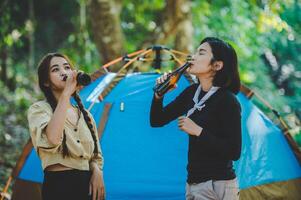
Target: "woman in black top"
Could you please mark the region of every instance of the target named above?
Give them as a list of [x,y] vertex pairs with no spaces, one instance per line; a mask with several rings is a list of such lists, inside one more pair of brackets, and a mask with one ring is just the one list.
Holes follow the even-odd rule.
[[[188,162],[187,169],[188,173],[186,189],[186,200],[199,199],[218,199],[229,200],[238,199],[238,187],[236,181],[236,177],[232,162],[239,159],[241,150],[241,110],[240,105],[235,96],[239,92],[240,86],[240,80],[238,71],[237,56],[235,51],[231,45],[217,38],[208,37],[203,40],[195,53],[192,57],[191,65],[187,72],[194,75],[198,78],[199,82],[188,87],[173,101],[163,108],[163,97],[155,93],[151,107],[150,122],[152,127],[161,127],[178,117],[178,125],[180,129],[189,135],[189,141]],[[161,83],[166,79],[167,73],[157,79],[157,84]]]

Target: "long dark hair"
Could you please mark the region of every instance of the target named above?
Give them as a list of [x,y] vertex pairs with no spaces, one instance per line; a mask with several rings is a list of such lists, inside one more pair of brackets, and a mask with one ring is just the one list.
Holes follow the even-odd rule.
[[207,42],[210,46],[212,51],[213,57],[211,61],[212,64],[216,61],[222,61],[223,63],[223,67],[221,70],[217,71],[213,79],[213,85],[228,89],[229,90],[235,94],[239,93],[241,82],[240,84],[240,79],[238,69],[238,64],[237,55],[233,47],[228,43],[223,41],[223,40],[213,37],[208,37],[204,39],[203,39],[200,44],[206,43]]
[[[57,101],[53,93],[49,83],[50,83],[49,74],[49,70],[51,59],[54,57],[61,57],[65,59],[69,64],[71,68],[71,69],[75,69],[73,64],[67,56],[59,53],[49,53],[43,57],[38,66],[38,72],[39,86],[45,97],[47,101],[50,105],[53,111],[55,110],[57,105]],[[92,120],[91,119],[86,110],[85,110],[81,100],[78,94],[76,92],[71,96],[73,96],[80,110],[83,114],[86,123],[89,129],[94,142],[94,155],[98,154],[97,143],[96,134],[93,128]],[[63,156],[63,157],[70,156],[70,154],[66,144],[66,136],[65,131],[64,129],[63,135],[62,148],[61,148]]]

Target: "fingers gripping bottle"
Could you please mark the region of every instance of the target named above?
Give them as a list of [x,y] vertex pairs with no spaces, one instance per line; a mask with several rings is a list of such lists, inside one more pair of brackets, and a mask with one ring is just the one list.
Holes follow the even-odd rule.
[[175,86],[175,85],[179,80],[182,75],[183,75],[186,70],[191,64],[192,63],[186,62],[185,64],[168,74],[167,79],[163,82],[159,84],[158,84],[153,88],[154,92],[158,94],[160,96],[162,96],[168,91]]

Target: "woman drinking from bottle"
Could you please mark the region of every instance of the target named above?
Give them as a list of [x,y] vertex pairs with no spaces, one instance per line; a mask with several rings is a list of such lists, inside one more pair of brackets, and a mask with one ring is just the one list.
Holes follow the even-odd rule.
[[[153,99],[151,107],[150,120],[151,126],[156,127],[160,127],[178,118],[178,128],[189,135],[188,161],[187,170],[188,174],[186,188],[186,200],[233,200],[238,199],[239,192],[235,173],[232,162],[240,158],[241,146],[241,107],[235,96],[239,92],[240,86],[240,80],[238,70],[237,56],[235,51],[231,45],[217,38],[209,37],[203,40],[191,60],[187,72],[194,75],[198,78],[198,83],[187,87],[174,101],[163,107],[163,97],[155,93]],[[169,74],[165,74],[157,79],[157,85],[163,84]]]
[[[102,168],[103,166],[103,158],[100,149],[96,125],[92,115],[84,107],[77,93],[78,85],[76,78],[77,74],[67,56],[57,53],[52,53],[47,55],[39,62],[38,71],[39,86],[45,97],[45,100],[34,103],[28,110],[28,118],[31,137],[33,145],[37,152],[41,160],[44,173],[44,181],[42,187],[42,196],[43,200],[86,200],[90,199],[97,200],[104,199],[104,188]],[[76,103],[76,107],[70,103],[70,97],[74,97]]]

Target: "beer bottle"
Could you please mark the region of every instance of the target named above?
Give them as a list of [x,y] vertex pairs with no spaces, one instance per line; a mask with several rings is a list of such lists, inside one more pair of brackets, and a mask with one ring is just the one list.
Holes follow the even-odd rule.
[[157,95],[162,96],[169,90],[175,86],[175,85],[178,81],[182,75],[191,64],[192,63],[186,62],[184,65],[176,69],[170,73],[168,74],[167,79],[163,82],[159,84],[156,85],[153,89],[156,94],[157,92]]

